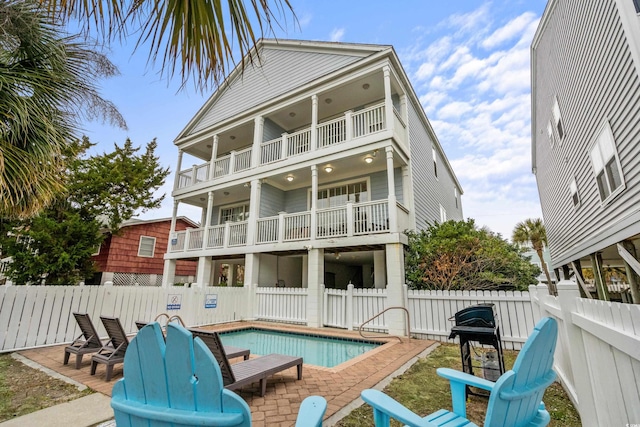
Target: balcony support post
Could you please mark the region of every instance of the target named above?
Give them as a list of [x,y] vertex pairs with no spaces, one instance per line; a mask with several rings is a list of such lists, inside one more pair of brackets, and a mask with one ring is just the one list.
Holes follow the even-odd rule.
[[236,173],[235,172],[235,165],[236,151],[234,150],[233,149],[230,153],[229,173],[230,174]]
[[166,288],[172,285],[175,279],[175,273],[177,260],[173,259],[165,259],[164,264],[162,282],[162,288]]
[[179,188],[180,178],[180,173],[182,164],[183,152],[180,148],[178,151],[178,157],[175,182],[174,183],[174,190],[176,190]]
[[384,83],[385,105],[385,130],[393,131],[394,126],[393,111],[393,104],[391,92],[391,76],[390,78],[391,71],[389,66],[383,67]]
[[217,157],[217,153],[219,140],[219,138],[217,134],[213,136],[212,147],[210,162],[209,167],[209,174],[208,179],[210,180],[214,178],[215,168],[215,162]]
[[319,328],[323,326],[323,321],[322,317],[324,273],[324,249],[320,248],[311,248],[308,253],[308,277],[307,300],[307,326]]
[[197,273],[195,287],[201,288],[206,287],[211,285],[211,281],[213,266],[213,261],[210,257],[206,256],[202,256],[198,258]]
[[203,247],[200,249],[206,249],[208,246],[210,227],[212,208],[213,210],[214,195],[213,191],[208,191],[208,198],[206,211],[202,223],[202,227],[204,227],[203,234]]
[[279,212],[278,215],[278,242],[282,243],[284,241],[285,235],[285,217],[284,219],[285,212]]
[[395,189],[395,182],[393,158],[393,147],[387,146],[385,149],[386,153],[387,169],[388,192],[388,196],[389,232],[393,233],[397,232],[397,211]]
[[288,149],[287,145],[287,133],[283,133],[282,135],[281,150],[281,155],[280,160],[283,160],[287,158]]
[[260,162],[261,144],[263,139],[264,129],[264,117],[260,116],[254,117],[254,130],[252,150],[252,154],[251,167],[254,168],[260,166]]
[[346,207],[347,236],[353,236],[354,232],[354,222],[353,207],[353,203],[351,202],[347,202]]
[[312,104],[312,109],[311,116],[312,118],[310,134],[310,150],[312,151],[316,150],[318,146],[317,141],[317,135],[318,113],[318,98],[315,94],[311,96]]
[[[407,95],[403,93],[400,97],[400,110],[399,112],[402,119],[405,124],[405,126],[408,122],[408,112]],[[402,141],[405,142],[407,141]]]
[[317,239],[317,207],[318,185],[318,174],[316,165],[312,165],[311,168],[312,185],[311,204],[310,232],[310,238],[312,241]]
[[406,165],[402,167],[402,202],[405,207],[409,209],[409,220],[410,228],[415,229],[415,214],[413,200],[413,193],[411,190],[411,173],[410,166]]
[[257,179],[251,181],[250,190],[249,217],[247,223],[247,237],[246,241],[248,246],[254,245],[257,239],[257,223],[259,215],[259,210],[261,194],[261,181]]
[[349,110],[345,112],[345,141],[349,141],[354,138],[353,131],[353,127],[352,112],[353,111]]

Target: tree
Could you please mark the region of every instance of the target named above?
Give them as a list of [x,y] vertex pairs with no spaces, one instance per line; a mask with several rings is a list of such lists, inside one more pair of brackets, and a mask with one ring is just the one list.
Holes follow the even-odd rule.
[[517,244],[530,244],[540,259],[542,268],[546,277],[550,292],[556,294],[556,290],[555,286],[552,282],[546,263],[543,256],[543,250],[547,243],[546,229],[545,228],[542,220],[538,218],[536,219],[528,219],[522,222],[517,223],[513,231],[512,237],[512,241]]
[[[234,49],[238,50],[240,57],[244,57],[257,40],[273,30],[274,24],[280,26],[279,18],[286,21],[287,10],[296,18],[289,0],[250,0],[250,7],[245,7],[245,0],[200,0],[196,1],[174,0],[138,0],[134,1],[116,0],[40,0],[48,9],[52,15],[63,20],[77,19],[83,24],[86,31],[96,31],[109,41],[119,37],[123,38],[130,34],[139,34],[134,50],[148,43],[150,48],[149,57],[150,62],[155,62],[159,55],[162,59],[162,72],[172,77],[179,67],[183,88],[190,77],[194,77],[194,84],[198,90],[206,90],[212,81],[217,85],[223,80],[234,61]],[[259,38],[255,34],[253,20],[259,29]],[[244,60],[241,64],[244,70],[245,64]]]
[[67,144],[74,138],[81,119],[101,119],[125,128],[124,121],[113,104],[100,97],[95,83],[97,79],[116,75],[117,69],[105,56],[88,48],[75,37],[63,37],[61,29],[39,7],[37,2],[30,0],[9,0],[0,3],[0,215],[5,218],[24,218],[35,214],[51,203],[64,188],[64,165],[61,154]]
[[116,144],[113,152],[86,158],[82,156],[92,145],[87,137],[68,145],[62,154],[63,161],[69,165],[69,177],[68,190],[60,195],[56,201],[38,215],[21,221],[3,222],[0,237],[3,255],[13,257],[7,275],[15,284],[38,283],[43,279],[49,284],[75,284],[94,273],[91,257],[102,241],[105,224],[113,234],[117,232],[122,222],[131,218],[135,213],[159,206],[164,196],[155,197],[154,193],[164,182],[169,170],[161,167],[154,153],[156,146],[155,140],[147,144],[145,152],[138,154],[140,148],[135,148],[129,139],[122,148]]
[[[112,232],[116,232],[122,222],[130,218],[136,213],[143,213],[150,209],[159,208],[165,196],[154,197],[155,191],[159,189],[169,174],[169,168],[162,168],[155,153],[157,146],[155,139],[147,144],[145,152],[139,155],[140,148],[135,148],[128,138],[122,148],[114,143],[114,151],[91,157],[85,160],[77,159],[71,164],[72,176],[69,186],[69,200],[79,207],[86,216],[97,218],[101,217]],[[83,150],[91,145],[85,137]]]
[[463,221],[448,221],[441,224],[430,225],[427,229],[408,233],[409,241],[406,257],[406,277],[409,287],[415,289],[456,290],[485,289],[525,289],[528,285],[536,283],[535,277],[539,274],[539,269],[522,257],[521,250],[487,229],[478,229],[473,220]]

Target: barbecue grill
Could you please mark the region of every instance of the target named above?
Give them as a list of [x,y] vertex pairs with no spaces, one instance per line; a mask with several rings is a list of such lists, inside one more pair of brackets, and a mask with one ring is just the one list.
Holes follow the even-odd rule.
[[[456,313],[452,319],[455,321],[455,326],[452,327],[449,339],[453,339],[459,337],[463,371],[473,375],[473,356],[471,351],[473,346],[473,341],[481,345],[490,346],[494,348],[497,354],[498,368],[492,367],[482,366],[485,378],[487,377],[487,370],[498,369],[500,374],[491,377],[496,377],[505,373],[504,361],[500,333],[500,329],[496,318],[495,305],[492,303],[484,303],[468,307]],[[473,394],[478,394],[473,392],[468,389]]]

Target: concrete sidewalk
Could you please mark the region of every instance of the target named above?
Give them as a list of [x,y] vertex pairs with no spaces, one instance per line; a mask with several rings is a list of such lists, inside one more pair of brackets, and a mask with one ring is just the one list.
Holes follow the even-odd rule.
[[111,398],[100,393],[95,393],[75,400],[53,406],[22,416],[0,423],[0,427],[65,427],[69,426],[80,427],[91,427],[107,421],[112,420],[114,415],[110,403]]

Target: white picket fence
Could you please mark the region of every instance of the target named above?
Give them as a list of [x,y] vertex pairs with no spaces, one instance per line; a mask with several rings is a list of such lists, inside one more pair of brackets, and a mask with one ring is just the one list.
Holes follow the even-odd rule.
[[[0,352],[70,342],[80,333],[72,316],[73,312],[88,312],[102,336],[107,336],[99,320],[100,315],[119,317],[127,333],[135,333],[135,320],[151,321],[161,312],[178,315],[189,325],[201,325],[253,319],[302,324],[307,324],[307,288],[293,288],[246,286],[242,288],[210,287],[205,289],[178,287],[165,288],[153,287],[75,286],[68,287],[46,286],[33,287],[15,286],[0,286]],[[405,305],[410,313],[412,335],[447,342],[452,323],[449,319],[458,311],[470,305],[485,302],[496,303],[505,348],[519,348],[533,327],[534,321],[528,292],[459,292],[411,291],[404,287]],[[355,289],[351,285],[348,290],[323,289],[323,325],[353,330],[387,308],[387,291],[383,289]],[[388,332],[385,314],[366,324],[365,330]]]
[[530,286],[531,299],[537,317],[551,316],[557,319],[559,327],[559,335],[555,357],[554,367],[562,383],[580,414],[583,426],[623,426],[638,425],[640,418],[640,306],[636,305],[585,299],[581,299],[576,283],[563,281],[558,284],[558,297],[550,296],[545,285]]
[[99,319],[100,315],[118,317],[127,333],[136,332],[134,321],[138,320],[151,321],[160,313],[166,312],[172,315],[178,315],[189,325],[199,325],[219,323],[247,318],[250,310],[246,302],[246,291],[242,288],[209,288],[205,289],[177,287],[168,288],[148,287],[80,286],[0,286],[0,352],[72,342],[81,333],[71,313],[76,312],[88,313],[102,337],[106,337],[106,332]]
[[[404,286],[405,306],[409,311],[411,334],[421,338],[442,341],[449,341],[448,337],[454,324],[452,318],[459,311],[467,307],[481,303],[494,303],[497,314],[503,346],[507,349],[520,349],[535,325],[535,320],[528,292],[482,291],[443,291],[409,290]],[[385,289],[354,289],[351,284],[347,290],[327,289],[324,293],[324,324],[328,326],[351,329],[358,329],[360,325],[387,308]],[[387,332],[388,328],[383,315],[366,324],[365,329]]]

